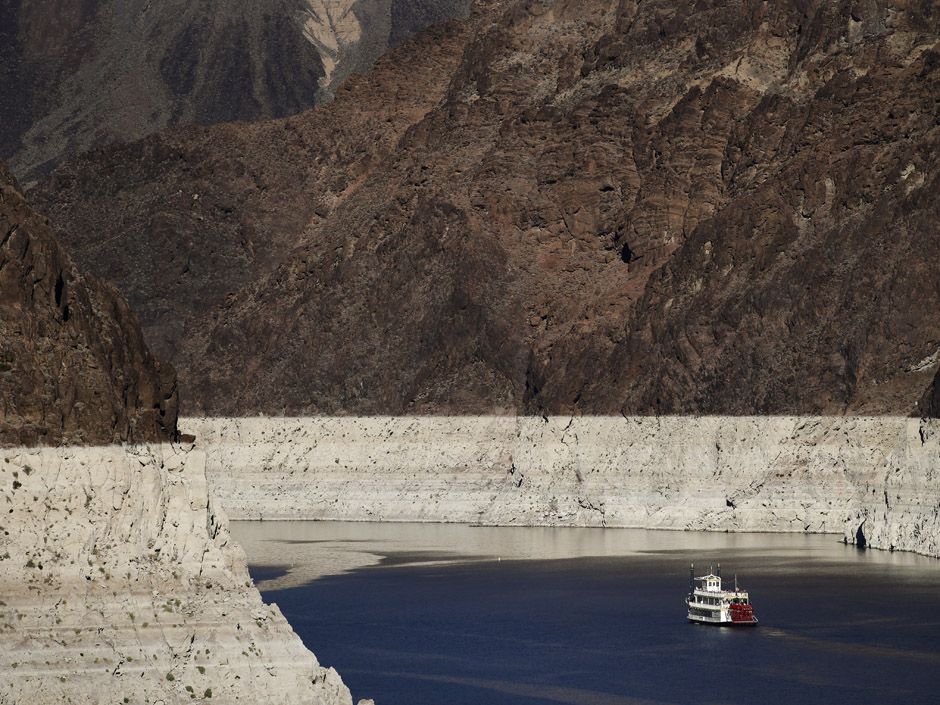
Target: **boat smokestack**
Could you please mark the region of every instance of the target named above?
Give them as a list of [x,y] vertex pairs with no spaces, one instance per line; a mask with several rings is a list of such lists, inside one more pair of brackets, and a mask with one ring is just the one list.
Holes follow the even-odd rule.
[[690,593],[691,595],[694,591],[694,563],[693,563],[691,564],[690,565]]
[[721,576],[721,570],[720,563],[718,563],[717,566],[717,570],[716,577],[720,578]]

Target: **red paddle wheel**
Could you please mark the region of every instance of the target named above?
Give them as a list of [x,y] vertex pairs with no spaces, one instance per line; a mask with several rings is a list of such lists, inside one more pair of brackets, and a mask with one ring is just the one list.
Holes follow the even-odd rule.
[[729,609],[732,623],[739,624],[756,624],[757,620],[755,619],[752,605],[748,604],[732,604]]

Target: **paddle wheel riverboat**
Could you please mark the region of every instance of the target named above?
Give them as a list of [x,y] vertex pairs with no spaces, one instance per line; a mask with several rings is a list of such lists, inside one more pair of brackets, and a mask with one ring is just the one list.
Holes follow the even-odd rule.
[[719,564],[716,574],[709,570],[709,574],[701,577],[694,577],[694,563],[690,569],[690,591],[686,601],[688,609],[688,621],[729,626],[753,626],[758,624],[747,591],[738,587],[736,575],[733,589],[729,591],[723,590]]

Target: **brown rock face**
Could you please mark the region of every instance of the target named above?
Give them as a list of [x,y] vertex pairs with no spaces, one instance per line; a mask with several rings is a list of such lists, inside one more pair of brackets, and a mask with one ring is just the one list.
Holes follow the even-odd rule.
[[[177,369],[194,349],[193,338],[204,334],[238,291],[273,270],[304,240],[307,222],[322,221],[396,151],[398,141],[441,100],[466,35],[452,28],[431,31],[426,43],[405,46],[380,62],[367,77],[351,77],[337,94],[331,110],[315,111],[281,121],[223,126],[158,135],[124,147],[100,150],[63,167],[39,190],[33,193],[57,224],[70,224],[61,234],[84,264],[120,286],[142,320],[148,340],[158,357],[177,360]],[[116,230],[107,218],[122,211],[127,230]],[[92,170],[101,176],[93,185],[87,179]],[[70,200],[82,192],[83,206]],[[188,391],[195,380],[183,382]]]
[[[96,234],[73,243],[83,262],[115,281],[141,309],[150,340],[172,346],[195,410],[213,413],[347,412],[760,413],[923,413],[940,360],[940,232],[937,101],[940,94],[940,12],[933,3],[718,0],[711,2],[564,0],[550,2],[482,2],[463,25],[402,47],[332,105],[283,122],[172,135],[91,155],[60,170],[37,194],[67,232]],[[171,276],[140,279],[136,268],[182,256],[186,267],[213,271],[188,287],[170,286]],[[185,329],[173,329],[174,309],[188,317]]]
[[79,272],[59,246],[47,222],[27,205],[5,168],[0,165],[0,445],[103,444],[124,441],[162,440],[175,436],[178,401],[173,368],[159,365],[149,354],[136,319],[122,297],[112,287]]

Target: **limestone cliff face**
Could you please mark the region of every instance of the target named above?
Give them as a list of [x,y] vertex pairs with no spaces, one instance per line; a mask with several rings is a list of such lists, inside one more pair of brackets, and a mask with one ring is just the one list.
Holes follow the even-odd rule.
[[323,668],[295,635],[275,605],[265,605],[251,583],[241,549],[230,540],[226,519],[213,500],[207,500],[204,456],[181,446],[156,446],[19,449],[0,450],[0,496],[6,509],[0,523],[0,702],[21,705],[106,702],[166,703],[215,702],[275,703],[289,705],[351,705],[350,694],[334,670]]
[[77,443],[82,444],[163,440],[175,437],[178,404],[175,371],[151,357],[136,318],[115,288],[79,271],[59,245],[47,221],[28,206],[11,177],[0,166],[0,445]]
[[492,525],[630,527],[696,530],[835,533],[852,544],[862,539],[870,547],[940,555],[940,422],[902,417],[614,417],[359,417],[304,419],[184,419],[183,427],[196,433],[208,454],[208,473],[213,494],[237,518],[457,522]]
[[[940,92],[940,14],[935,3],[722,0],[718,2],[580,0],[480,2],[453,40],[430,35],[384,61],[372,80],[386,86],[383,99],[415,108],[406,130],[379,133],[391,146],[349,161],[349,145],[370,142],[371,131],[340,132],[325,146],[310,150],[311,123],[360,126],[357,101],[340,101],[291,121],[246,129],[174,136],[94,155],[60,170],[38,193],[67,232],[103,234],[73,243],[85,263],[110,275],[140,309],[151,341],[166,341],[193,396],[191,409],[212,413],[534,413],[921,414],[920,401],[940,367],[940,260],[930,254],[939,248],[937,96]],[[176,272],[197,271],[214,261],[213,242],[249,243],[211,296],[137,276],[131,263],[188,254]],[[129,187],[134,206],[95,177],[111,170]],[[139,237],[112,244],[117,213]],[[170,310],[191,313],[190,336],[172,328]]]
[[0,4],[0,101],[4,106],[4,124],[0,136],[0,159],[7,159],[25,182],[48,172],[62,157],[112,142],[137,139],[168,126],[280,117],[302,111],[329,97],[340,81],[354,71],[366,69],[388,48],[435,21],[463,13],[469,0],[143,0],[17,0]]

